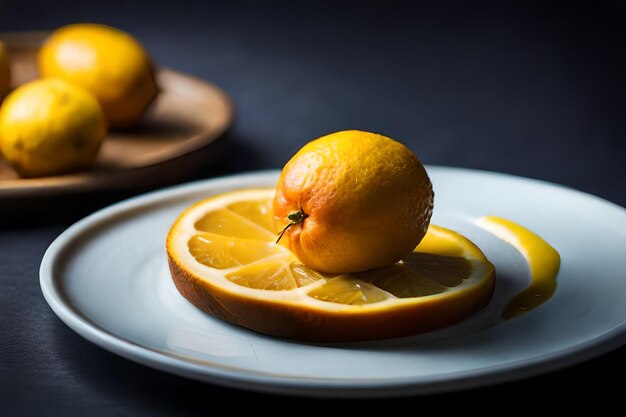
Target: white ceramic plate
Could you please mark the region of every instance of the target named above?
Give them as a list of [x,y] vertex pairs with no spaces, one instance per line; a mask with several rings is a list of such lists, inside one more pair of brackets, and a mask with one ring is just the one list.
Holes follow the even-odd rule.
[[[501,174],[437,167],[428,168],[436,193],[434,223],[456,229],[477,243],[497,268],[497,291],[491,303],[482,311],[457,325],[428,334],[384,341],[344,344],[309,344],[269,337],[227,324],[196,309],[177,293],[169,275],[164,245],[168,229],[180,212],[193,202],[231,189],[274,186],[278,172],[262,172],[192,183],[137,197],[97,212],[69,228],[47,250],[40,269],[42,292],[55,313],[70,327],[90,341],[124,357],[155,368],[207,382],[266,392],[334,397],[391,396],[457,390],[521,378],[571,365],[625,344],[626,338],[626,210],[604,200],[559,186]],[[529,275],[524,259],[511,247],[474,225],[473,220],[489,213],[517,221],[544,237],[561,253],[562,262],[556,295],[541,307],[513,320],[503,321],[499,317],[504,304],[528,283]]]

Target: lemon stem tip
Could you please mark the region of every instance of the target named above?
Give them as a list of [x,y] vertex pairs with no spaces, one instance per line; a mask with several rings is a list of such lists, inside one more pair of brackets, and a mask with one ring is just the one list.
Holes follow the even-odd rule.
[[290,227],[299,223],[303,221],[308,216],[302,209],[298,209],[300,210],[290,212],[287,217],[290,222],[281,232],[278,237],[275,243],[278,244],[281,239],[285,233]]

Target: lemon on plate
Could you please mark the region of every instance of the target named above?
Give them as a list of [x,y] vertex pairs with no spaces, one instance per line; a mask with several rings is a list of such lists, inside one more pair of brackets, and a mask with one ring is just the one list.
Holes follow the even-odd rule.
[[285,246],[275,243],[277,230],[274,225],[272,205],[275,189],[255,189],[235,191],[210,198],[187,209],[176,221],[168,234],[166,246],[172,278],[179,292],[197,307],[221,319],[262,333],[304,340],[325,341],[349,341],[397,337],[428,331],[454,323],[483,307],[489,301],[494,289],[494,267],[474,244],[456,232],[437,226],[431,226],[416,251],[406,255],[400,262],[373,270],[350,274],[333,274],[321,273],[305,265]]
[[0,109],[0,152],[22,177],[38,177],[58,174],[86,167],[92,162],[106,134],[106,123],[99,103],[88,91],[59,79],[47,79],[33,81],[21,86],[8,95]]
[[303,263],[319,271],[332,272],[355,272],[392,264],[415,248],[425,234],[432,214],[434,196],[431,183],[424,168],[414,153],[401,143],[381,135],[355,130],[334,133],[308,143],[284,166],[279,180],[273,205],[274,214],[278,222],[289,222],[285,234],[291,249]]
[[1,40],[0,43],[0,102],[9,91],[10,89],[10,63],[6,46]]
[[90,91],[100,102],[111,127],[129,127],[137,123],[145,111],[158,94],[158,88],[151,59],[141,44],[133,37],[127,33],[111,27],[97,24],[72,24],[54,31],[45,42],[39,53],[39,70],[42,77],[58,77],[79,85]]

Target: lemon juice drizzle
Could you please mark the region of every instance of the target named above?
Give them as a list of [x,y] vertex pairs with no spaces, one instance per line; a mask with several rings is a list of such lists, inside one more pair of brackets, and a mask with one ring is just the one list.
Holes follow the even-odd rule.
[[494,216],[484,216],[475,221],[478,226],[493,234],[500,239],[511,245],[521,253],[528,262],[531,275],[531,282],[529,286],[510,301],[505,308],[502,314],[503,318],[508,319],[521,315],[539,306],[551,298],[556,289],[557,283],[556,279],[560,266],[560,257],[558,252],[543,239],[531,231],[518,224],[506,219]]

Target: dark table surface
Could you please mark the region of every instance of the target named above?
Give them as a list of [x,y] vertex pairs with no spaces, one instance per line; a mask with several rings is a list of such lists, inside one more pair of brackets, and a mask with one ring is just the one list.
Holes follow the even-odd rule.
[[[189,180],[265,168],[279,168],[304,142],[332,131],[355,128],[383,133],[406,143],[425,163],[500,171],[560,183],[626,206],[626,59],[626,5],[622,2],[549,2],[516,4],[435,1],[412,4],[389,2],[344,4],[339,8],[331,3],[216,3],[201,1],[154,2],[0,0],[0,31],[46,29],[77,21],[101,22],[122,28],[138,36],[159,63],[203,77],[225,88],[237,106],[237,120],[228,136],[229,152],[220,164],[197,171]],[[318,411],[338,409],[344,412],[380,409],[466,406],[477,410],[495,397],[532,413],[543,400],[564,404],[588,402],[608,406],[622,402],[623,383],[610,383],[605,376],[625,371],[624,348],[570,368],[531,379],[457,393],[394,400],[328,401],[255,394],[191,381],[137,365],[92,345],[68,329],[47,306],[38,287],[38,267],[46,247],[68,226],[91,212],[143,190],[137,190],[34,201],[16,211],[0,214],[0,415],[93,416],[184,416],[216,411],[232,412],[246,405],[295,413],[301,406]]]

